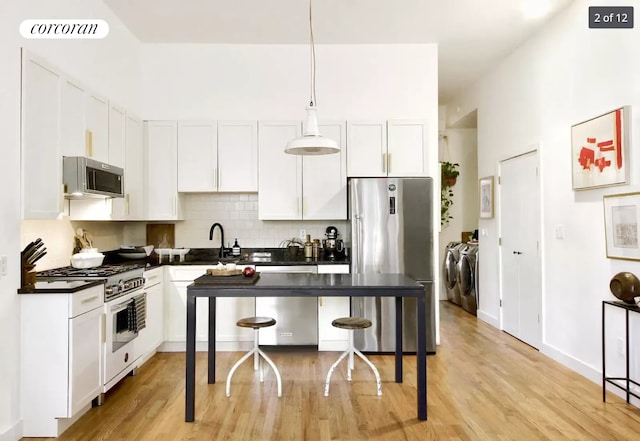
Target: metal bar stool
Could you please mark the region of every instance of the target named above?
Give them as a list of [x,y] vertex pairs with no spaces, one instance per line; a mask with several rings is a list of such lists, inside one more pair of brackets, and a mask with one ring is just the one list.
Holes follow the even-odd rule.
[[354,330],[370,328],[372,324],[370,320],[358,317],[345,317],[332,320],[332,326],[343,329],[349,330],[349,347],[330,368],[326,378],[324,393],[325,397],[329,395],[330,379],[333,372],[337,366],[344,358],[348,356],[347,363],[347,380],[351,382],[351,372],[354,367],[354,353],[360,357],[373,371],[375,375],[377,384],[377,395],[381,396],[382,392],[380,376],[376,367],[371,363],[369,359],[360,352],[354,345]]
[[237,327],[254,328],[254,346],[252,350],[247,353],[233,365],[227,377],[226,384],[226,396],[230,397],[230,387],[231,379],[234,373],[239,366],[252,355],[254,355],[254,370],[260,369],[260,382],[264,382],[264,375],[261,361],[259,360],[259,356],[262,356],[272,368],[276,376],[278,389],[278,397],[282,396],[281,376],[276,366],[270,358],[259,348],[258,341],[258,332],[260,328],[269,327],[276,324],[276,319],[269,317],[246,317],[237,321]]

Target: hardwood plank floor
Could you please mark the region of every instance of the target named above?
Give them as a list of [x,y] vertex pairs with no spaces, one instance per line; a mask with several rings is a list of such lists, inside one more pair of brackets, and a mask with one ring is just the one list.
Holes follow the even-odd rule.
[[92,409],[60,437],[59,441],[132,440],[367,440],[598,440],[636,440],[640,438],[640,410],[611,394],[603,404],[600,387],[517,340],[476,319],[458,307],[441,301],[441,344],[436,355],[428,357],[428,421],[422,422],[416,419],[415,357],[405,356],[405,383],[395,384],[393,356],[371,356],[383,379],[383,397],[376,396],[374,376],[362,361],[357,360],[351,385],[346,381],[345,366],[341,364],[333,375],[330,397],[323,397],[323,379],[338,353],[269,351],[283,378],[283,396],[278,399],[275,378],[270,370],[265,370],[265,382],[261,384],[248,361],[237,370],[233,380],[230,399],[225,396],[225,378],[231,366],[242,354],[237,352],[218,353],[218,384],[206,385],[206,357],[204,353],[197,354],[196,423],[184,423],[184,353],[159,353],[143,366],[136,377],[128,377],[108,393],[104,406]]

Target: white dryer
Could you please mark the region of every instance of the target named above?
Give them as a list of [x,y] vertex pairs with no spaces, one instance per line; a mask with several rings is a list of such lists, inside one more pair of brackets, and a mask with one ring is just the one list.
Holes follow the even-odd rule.
[[442,277],[448,300],[458,305],[461,305],[461,299],[457,281],[458,263],[460,255],[459,248],[464,245],[460,242],[451,242],[446,246],[442,271]]
[[461,300],[461,306],[467,311],[474,315],[477,315],[477,300],[476,277],[478,248],[478,244],[465,244],[459,249],[460,257],[458,263],[457,284],[459,289]]

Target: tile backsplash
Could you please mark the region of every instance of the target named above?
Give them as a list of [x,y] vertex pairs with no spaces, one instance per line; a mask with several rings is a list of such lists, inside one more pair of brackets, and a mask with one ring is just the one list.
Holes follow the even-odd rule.
[[205,193],[199,194],[192,193],[183,195],[184,201],[184,221],[176,222],[175,231],[176,247],[195,248],[220,247],[219,229],[216,229],[212,242],[209,238],[209,231],[214,222],[220,223],[224,230],[225,246],[232,246],[236,237],[241,247],[259,248],[264,247],[279,247],[282,241],[294,237],[299,237],[300,230],[304,229],[314,239],[324,239],[326,227],[332,225],[338,228],[342,239],[348,242],[348,220],[298,221],[264,221],[258,219],[258,193]]

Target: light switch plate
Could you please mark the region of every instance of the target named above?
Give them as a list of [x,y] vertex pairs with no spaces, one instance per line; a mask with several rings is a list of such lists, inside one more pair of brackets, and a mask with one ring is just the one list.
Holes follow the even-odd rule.
[[307,240],[306,239],[306,230],[304,229],[300,229],[299,236],[299,238],[303,241]]
[[560,224],[556,225],[555,226],[555,237],[560,240],[564,239],[565,232],[564,231],[564,225]]

